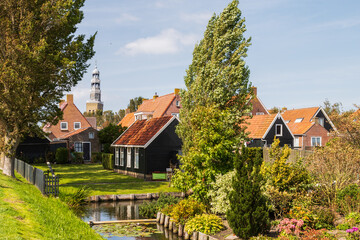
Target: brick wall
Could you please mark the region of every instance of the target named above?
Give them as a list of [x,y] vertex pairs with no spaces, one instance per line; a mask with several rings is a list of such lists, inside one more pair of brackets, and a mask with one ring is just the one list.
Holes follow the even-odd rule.
[[306,147],[310,147],[311,145],[311,137],[321,137],[321,146],[323,146],[329,141],[331,137],[327,135],[330,133],[325,129],[325,128],[318,124],[314,124],[306,133],[306,134],[304,137],[304,146]]

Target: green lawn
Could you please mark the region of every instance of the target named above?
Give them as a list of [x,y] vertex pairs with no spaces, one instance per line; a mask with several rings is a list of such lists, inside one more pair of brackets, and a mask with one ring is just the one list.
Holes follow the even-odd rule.
[[58,199],[52,198],[44,197],[36,187],[28,183],[20,175],[16,175],[17,179],[13,179],[3,175],[0,170],[0,239],[102,239],[99,235],[94,232],[87,224],[77,217],[69,210],[67,206]]
[[[144,181],[144,180],[116,173],[111,170],[104,170],[101,164],[87,164],[73,165],[75,164],[63,165],[58,164],[56,165],[52,165],[56,175],[60,176],[60,191],[71,191],[79,188],[84,185],[88,186],[91,191],[91,195],[127,194],[147,193],[168,192],[177,192],[175,188],[168,187],[169,183],[167,182],[158,182]],[[48,170],[47,165],[36,165],[34,166],[43,170]]]

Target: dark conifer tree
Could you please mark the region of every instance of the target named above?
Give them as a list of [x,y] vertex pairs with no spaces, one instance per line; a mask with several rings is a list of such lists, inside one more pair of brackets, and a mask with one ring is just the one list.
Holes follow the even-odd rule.
[[238,154],[235,160],[235,164],[236,174],[233,180],[233,190],[230,194],[230,209],[227,213],[227,217],[230,226],[235,234],[242,239],[248,239],[252,236],[255,236],[268,230],[270,226],[269,221],[269,215],[265,196],[263,196],[260,188],[262,180],[262,176],[260,174],[260,168],[262,164],[262,149],[255,149],[243,148],[241,154]]

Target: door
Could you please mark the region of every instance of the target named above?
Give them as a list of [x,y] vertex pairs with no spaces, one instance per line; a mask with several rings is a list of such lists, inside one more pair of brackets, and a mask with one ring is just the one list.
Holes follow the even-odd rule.
[[85,161],[90,161],[90,152],[91,148],[90,147],[90,143],[88,142],[83,142],[83,156]]

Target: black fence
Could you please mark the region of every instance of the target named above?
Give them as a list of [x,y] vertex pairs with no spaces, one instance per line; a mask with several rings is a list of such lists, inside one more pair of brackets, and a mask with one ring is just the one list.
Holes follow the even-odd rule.
[[59,192],[59,178],[56,176],[52,176],[48,174],[50,173],[45,173],[41,170],[30,165],[21,160],[15,159],[15,170],[21,175],[30,183],[34,185],[40,190],[42,194],[47,195],[49,195],[58,196]]

